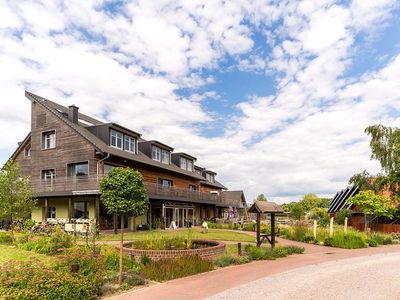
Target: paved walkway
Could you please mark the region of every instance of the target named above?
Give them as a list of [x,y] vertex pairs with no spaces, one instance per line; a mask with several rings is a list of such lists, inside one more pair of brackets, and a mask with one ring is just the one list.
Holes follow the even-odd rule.
[[229,289],[269,276],[306,266],[320,264],[326,262],[349,258],[379,254],[400,252],[400,245],[393,245],[370,248],[350,250],[327,247],[301,243],[280,239],[278,238],[279,245],[297,245],[305,247],[305,254],[299,255],[293,255],[286,258],[279,259],[272,261],[259,261],[237,266],[223,268],[210,272],[192,276],[154,285],[115,296],[109,299],[120,300],[134,299],[149,300],[189,300],[203,299],[217,294]]

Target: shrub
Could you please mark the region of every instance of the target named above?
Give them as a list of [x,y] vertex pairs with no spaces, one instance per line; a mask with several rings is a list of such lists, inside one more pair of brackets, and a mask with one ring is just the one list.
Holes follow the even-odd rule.
[[324,245],[329,246],[341,248],[350,249],[364,248],[368,246],[365,234],[352,230],[348,230],[347,234],[340,230],[339,230],[335,232],[334,231],[333,237],[329,237],[325,238],[324,243]]
[[385,237],[383,241],[383,244],[386,245],[393,244],[393,240],[391,236],[389,235],[385,236]]
[[373,240],[375,242],[376,246],[378,245],[382,245],[385,239],[385,236],[382,234],[377,232],[373,232],[369,234],[368,239],[369,240]]
[[0,232],[0,244],[12,244],[13,242],[13,240],[10,234],[4,232]]
[[369,238],[368,237],[367,242],[370,247],[376,247],[378,246],[378,242],[376,240]]
[[35,225],[36,224],[34,220],[30,219],[26,219],[28,220],[25,220],[23,227],[24,231],[30,231]]
[[88,279],[96,290],[97,292],[102,285],[105,273],[105,269],[104,258],[99,255],[93,255],[91,251],[79,248],[72,248],[64,251],[63,255],[59,255],[60,261],[55,267],[57,269],[66,273],[70,272],[72,264],[79,264],[79,269],[78,274]]
[[87,277],[79,274],[72,274],[69,272],[63,272],[49,267],[40,262],[31,260],[32,261],[21,262],[9,261],[0,266],[0,299],[49,299],[56,300],[95,299],[97,296],[97,287],[93,285]]
[[140,260],[141,264],[145,266],[151,263],[151,259],[146,255],[142,255],[144,256],[141,256]]
[[253,233],[256,229],[256,223],[250,223],[248,224],[243,224],[242,229],[242,230],[247,231],[253,231]]
[[313,235],[307,234],[306,235],[304,239],[305,242],[310,243],[314,243],[315,239]]
[[286,248],[284,247],[275,247],[273,250],[279,258],[280,257],[284,257],[288,256],[288,252]]
[[286,250],[288,255],[296,254],[300,254],[304,253],[305,249],[304,247],[294,246],[292,245],[288,245],[290,246],[285,246]]
[[267,260],[274,260],[279,257],[280,257],[279,254],[276,253],[273,249],[269,248],[264,248],[263,251],[264,252],[263,255],[262,259]]
[[290,228],[288,227],[280,227],[280,236],[283,238],[290,238]]
[[[110,246],[103,246],[101,249],[101,255],[103,256],[104,260],[105,267],[107,270],[118,271],[119,269],[119,253],[114,247]],[[123,265],[125,270],[136,271],[140,271],[141,269],[140,264],[136,262],[134,258],[124,254],[123,259]]]
[[304,242],[305,240],[306,235],[308,230],[306,226],[300,225],[296,225],[298,226],[294,226],[293,238],[295,241],[299,241]]
[[38,237],[27,235],[23,238],[19,239],[17,246],[23,249],[30,251],[34,251],[38,253],[45,254],[53,255],[58,253],[61,249],[72,247],[72,237],[66,233],[57,226],[53,231],[50,236],[44,236]]
[[261,247],[257,247],[252,245],[246,245],[245,248],[245,252],[251,261],[252,260],[262,260],[264,256],[264,251]]
[[211,261],[205,260],[200,257],[196,256],[185,256],[175,259],[164,259],[157,261],[153,261],[149,263],[144,266],[143,271],[146,276],[152,280],[159,281],[164,281],[196,274],[213,270],[214,266]]
[[346,216],[349,220],[351,217],[351,210],[349,209],[343,209],[336,213],[335,220],[335,222],[340,225],[344,225],[345,220]]
[[215,261],[215,264],[220,267],[225,267],[231,265],[239,264],[243,262],[238,258],[230,255],[225,255],[220,257]]
[[145,281],[144,276],[136,272],[130,272],[123,275],[123,283],[125,283],[129,285],[130,287],[140,285],[144,285],[145,283]]

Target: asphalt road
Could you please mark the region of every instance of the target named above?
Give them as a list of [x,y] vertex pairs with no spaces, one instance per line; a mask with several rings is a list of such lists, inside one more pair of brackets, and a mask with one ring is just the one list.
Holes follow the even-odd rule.
[[352,299],[380,299],[385,300],[396,299],[400,299],[400,252],[384,254],[376,254],[367,256],[337,260],[303,267],[259,279],[224,291],[206,299],[209,300],[228,300],[272,299],[276,300],[281,299],[299,300],[300,299],[343,299],[347,300]]

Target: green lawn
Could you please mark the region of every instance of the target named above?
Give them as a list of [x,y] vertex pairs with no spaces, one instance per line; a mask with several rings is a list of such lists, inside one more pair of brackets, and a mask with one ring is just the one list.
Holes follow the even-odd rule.
[[[235,232],[226,230],[218,229],[209,229],[208,233],[202,233],[202,230],[199,228],[192,228],[192,239],[200,239],[217,240],[224,241],[251,242],[255,242],[255,237],[245,233]],[[152,231],[148,231],[130,232],[124,234],[124,240],[143,240],[148,238],[154,235],[160,235],[164,237],[179,235],[188,235],[188,229],[182,229],[174,231],[172,230]],[[103,234],[100,240],[107,241],[114,241],[120,239],[120,235],[108,234]]]
[[32,251],[28,251],[20,249],[19,248],[7,245],[1,245],[0,243],[0,263],[10,260],[25,261],[31,259],[29,258],[34,258],[50,264],[54,261],[54,258],[43,254],[39,254]]

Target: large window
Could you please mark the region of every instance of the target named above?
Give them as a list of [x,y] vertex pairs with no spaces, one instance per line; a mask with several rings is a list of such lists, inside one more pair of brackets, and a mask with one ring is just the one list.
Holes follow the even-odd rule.
[[189,190],[192,191],[197,191],[197,186],[195,185],[189,184]]
[[55,130],[51,130],[53,131],[50,131],[42,133],[42,149],[50,149],[55,148],[56,140],[56,135]]
[[165,164],[169,164],[170,162],[170,152],[166,150],[161,150],[161,162]]
[[123,148],[123,134],[117,131],[113,130],[111,130],[110,133],[110,143],[112,147],[118,148],[122,150]]
[[54,218],[52,219],[56,218],[56,207],[48,207],[47,214],[47,218]]
[[155,160],[156,160],[165,164],[169,164],[170,162],[170,151],[162,149],[156,146],[152,146],[152,159]]
[[82,219],[87,219],[89,218],[88,203],[87,201],[83,201],[81,202],[74,202],[73,205],[73,218],[77,219],[81,218]]
[[49,169],[45,170],[42,170],[41,173],[41,179],[47,183],[53,183],[55,178],[55,169]]
[[110,170],[114,168],[115,166],[110,165],[108,164],[104,164],[104,174],[107,174]]
[[88,162],[85,162],[81,163],[67,164],[67,176],[72,177],[87,177],[89,174],[89,167]]
[[163,187],[165,188],[169,188],[173,186],[173,182],[172,180],[159,178],[158,180],[158,184]]
[[206,177],[207,181],[208,181],[212,183],[216,182],[215,181],[215,176],[213,174],[207,173],[206,172]]
[[192,172],[193,170],[193,161],[189,159],[182,157],[180,159],[180,166],[181,168]]
[[127,135],[125,135],[124,138],[124,150],[127,151],[135,153],[136,151],[136,139]]

